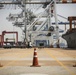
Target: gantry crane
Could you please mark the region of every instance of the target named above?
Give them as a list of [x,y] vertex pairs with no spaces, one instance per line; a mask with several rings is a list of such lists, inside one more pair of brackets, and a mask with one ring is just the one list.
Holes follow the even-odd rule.
[[[41,1],[36,2],[32,0],[33,1],[30,1],[26,0],[28,1],[22,0],[17,0],[14,2],[1,2],[0,4],[16,4],[21,6],[22,10],[22,15],[24,16],[20,16],[23,18],[23,22],[19,23],[21,22],[18,22],[18,20],[19,16],[16,17],[16,15],[15,17],[13,13],[13,15],[9,15],[9,20],[10,18],[15,19],[15,23],[14,24],[19,26],[20,24],[21,26],[24,25],[25,40],[27,44],[30,40],[32,43],[33,44],[36,39],[40,39],[43,40],[41,39],[48,40],[49,40],[49,43],[50,47],[53,43],[52,39],[53,40],[52,38],[54,33],[55,34],[56,34],[57,39],[56,37],[57,41],[57,45],[59,48],[59,42],[58,44],[59,40],[59,31],[58,22],[56,8],[56,4],[69,3],[69,4],[72,3],[76,3],[76,0],[50,0],[52,1],[48,0],[47,2],[45,1],[43,1],[39,2]],[[27,9],[26,8],[26,4],[43,4],[43,8],[45,8],[45,12],[47,12],[48,16],[47,14],[46,20],[41,23],[41,25],[39,25],[34,31],[33,27],[34,29],[37,22],[40,18],[41,17],[43,16],[41,15],[37,16],[37,17],[31,24],[27,25],[27,22],[26,17],[27,17],[26,13]],[[57,26],[53,27],[52,25],[52,21],[51,20],[54,16],[55,20],[55,25]],[[46,34],[45,37],[45,38],[38,37],[39,34]],[[48,26],[47,31],[43,31],[43,30],[46,25]],[[46,36],[49,35],[49,37]],[[21,15],[20,13],[19,15]]]

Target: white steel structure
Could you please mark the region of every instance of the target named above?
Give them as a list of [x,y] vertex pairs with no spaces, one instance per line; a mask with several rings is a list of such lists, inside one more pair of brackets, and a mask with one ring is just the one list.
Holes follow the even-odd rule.
[[[49,46],[53,45],[54,40],[53,39],[53,34],[56,34],[57,40],[58,42],[59,36],[59,30],[57,17],[56,8],[56,2],[57,1],[54,0],[50,1],[50,2],[45,9],[45,12],[48,14],[45,21],[42,22],[41,25],[38,26],[35,31],[33,31],[33,27],[36,26],[36,21],[37,23],[38,19],[42,17],[42,15],[38,16],[36,20],[30,25],[29,26],[29,27],[26,32],[28,40],[29,41],[33,42],[32,43],[32,45],[36,46],[36,40],[42,40],[46,40],[46,41]],[[52,25],[51,17],[52,18],[56,19],[55,20],[56,25],[54,28]],[[46,32],[44,29],[44,27],[46,27],[46,24],[48,28]],[[31,35],[30,38],[32,39],[29,39],[29,35]],[[42,36],[40,35],[39,37],[39,34],[42,34]],[[41,41],[39,42],[43,43]],[[50,34],[50,35],[49,36],[49,34]],[[49,42],[49,43],[48,44],[48,42]]]
[[[44,41],[45,40],[46,41],[46,45],[50,46],[53,45],[54,40],[53,39],[53,35],[56,35],[57,42],[59,39],[59,31],[58,22],[56,10],[56,0],[49,0],[49,4],[45,7],[45,10],[42,14],[38,15],[40,16],[36,16],[36,19],[30,24],[31,23],[27,24],[27,15],[30,16],[28,13],[29,13],[27,10],[26,3],[29,2],[25,0],[21,0],[21,5],[20,6],[22,10],[21,14],[10,14],[8,18],[6,18],[13,21],[14,19],[14,25],[23,26],[24,24],[24,31],[23,29],[25,36],[24,34],[25,38],[24,40],[26,43],[27,45],[29,41],[30,43],[30,40],[33,46],[37,46],[37,43],[36,45],[37,40],[41,42],[38,43],[43,43],[43,46],[44,44],[43,40]],[[45,18],[46,18],[46,20],[41,22],[40,26],[39,24],[38,26],[37,23],[42,17],[43,19],[43,15],[41,15],[44,14],[45,11],[47,13],[47,14]],[[50,19],[54,18],[55,23],[55,27],[52,26],[52,20]],[[20,22],[18,21],[19,17],[20,18],[24,21]],[[47,30],[46,28],[47,26]]]

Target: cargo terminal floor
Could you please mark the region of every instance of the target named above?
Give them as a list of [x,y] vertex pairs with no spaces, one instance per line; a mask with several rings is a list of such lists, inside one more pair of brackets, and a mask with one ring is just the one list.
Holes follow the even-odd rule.
[[55,48],[36,48],[37,52],[39,65],[41,65],[41,67],[30,67],[32,64],[33,58],[34,48],[32,48],[26,49],[28,48],[22,49],[13,48],[11,49],[4,49],[0,48],[0,64],[4,66],[2,67],[0,67],[0,75],[76,75],[76,67],[74,67],[72,66],[76,64],[76,50],[67,49]]

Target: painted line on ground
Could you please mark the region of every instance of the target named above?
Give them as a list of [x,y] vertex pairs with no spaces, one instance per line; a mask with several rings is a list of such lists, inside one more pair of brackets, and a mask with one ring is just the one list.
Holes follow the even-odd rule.
[[52,54],[51,52],[46,50],[46,53],[58,62],[62,67],[72,75],[76,75],[75,73],[74,73],[69,69],[61,62],[53,55]]
[[[15,60],[16,61],[11,61],[11,62],[2,67],[0,67],[0,71],[1,70],[5,68],[11,64],[15,63],[17,61]],[[31,52],[32,51],[28,52],[28,53],[22,56],[21,54],[20,59],[24,57],[26,55],[26,57],[33,53],[33,51]]]

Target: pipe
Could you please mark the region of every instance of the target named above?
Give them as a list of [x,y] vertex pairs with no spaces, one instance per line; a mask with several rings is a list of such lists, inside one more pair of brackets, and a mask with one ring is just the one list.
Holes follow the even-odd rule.
[[16,46],[18,43],[18,32],[16,32]]
[[[62,4],[71,3],[76,3],[76,0],[72,0],[70,1],[66,0],[63,0],[55,2],[58,4]],[[24,4],[45,4],[45,3],[49,4],[50,2],[51,1],[45,2],[46,1],[40,2],[33,1],[31,2],[27,2]],[[21,5],[21,2],[2,2],[4,3],[0,2],[0,4],[14,4]]]
[[70,20],[70,31],[72,31],[72,20]]

